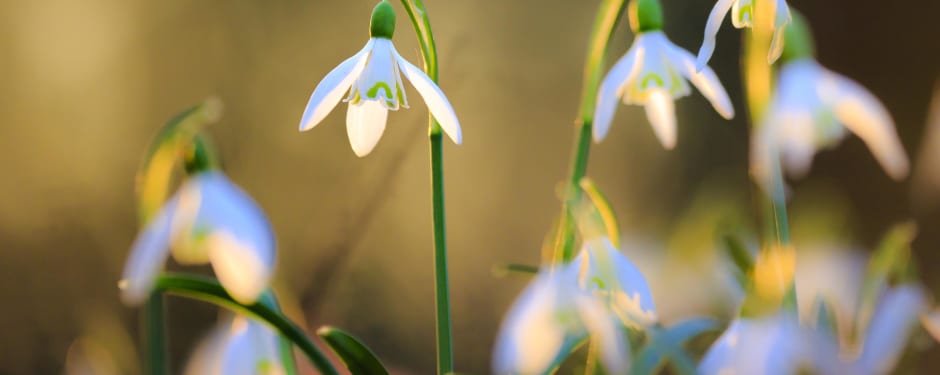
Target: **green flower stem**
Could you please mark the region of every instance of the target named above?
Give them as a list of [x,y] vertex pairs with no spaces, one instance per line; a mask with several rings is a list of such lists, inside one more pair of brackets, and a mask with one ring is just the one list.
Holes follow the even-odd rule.
[[579,183],[586,173],[589,157],[592,135],[593,120],[598,88],[603,77],[605,56],[609,40],[622,15],[626,4],[626,0],[603,0],[597,13],[591,35],[583,76],[583,86],[581,103],[579,109],[579,118],[576,124],[575,144],[570,164],[570,174],[568,179],[559,228],[562,232],[561,243],[556,248],[555,261],[566,261],[572,258],[573,254],[575,229],[568,208],[568,201],[577,201],[580,195]]
[[284,337],[288,339],[301,350],[322,374],[335,375],[339,373],[300,328],[275,309],[260,303],[255,303],[251,305],[242,305],[231,298],[217,281],[206,278],[187,275],[163,274],[156,281],[154,290],[156,295],[162,297],[162,292],[215,304],[224,307],[267,323],[274,328]]
[[144,335],[143,339],[144,343],[143,348],[146,353],[145,365],[147,370],[147,375],[167,375],[167,362],[166,335],[164,323],[164,315],[165,309],[163,295],[154,292],[147,301],[143,315]]
[[[767,63],[766,58],[773,33],[772,17],[769,0],[754,1],[754,26],[743,33],[744,43],[743,65],[744,79],[752,131],[756,132],[764,116],[771,99],[773,84],[773,67]],[[761,209],[765,227],[764,240],[765,246],[775,245],[780,246],[786,246],[790,245],[790,240],[783,174],[779,163],[775,163],[772,172],[772,185],[770,193],[758,192],[761,197]]]
[[[443,175],[442,129],[433,116],[429,114],[429,131],[433,216],[436,320],[436,339],[438,374],[445,374],[453,372],[453,345],[452,340],[446,238],[445,207]],[[414,27],[421,49],[425,65],[425,72],[434,82],[438,82],[437,52],[427,12],[421,0],[401,0]]]

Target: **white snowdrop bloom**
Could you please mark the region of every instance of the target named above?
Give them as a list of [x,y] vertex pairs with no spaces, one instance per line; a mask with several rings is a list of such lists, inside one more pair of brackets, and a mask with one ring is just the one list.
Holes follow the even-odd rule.
[[692,54],[672,43],[660,29],[638,33],[630,49],[611,69],[600,84],[594,116],[593,139],[599,143],[608,133],[619,99],[625,103],[645,106],[647,116],[657,137],[665,148],[670,149],[675,146],[677,135],[674,99],[688,95],[690,90],[686,80],[691,81],[722,117],[730,120],[734,115],[734,109],[730,100],[714,71],[707,67],[696,72],[695,59]]
[[781,314],[758,318],[736,318],[726,330],[712,345],[699,364],[698,373],[702,375],[760,374],[767,375],[786,375],[797,374],[799,369],[813,366],[806,334],[800,328],[795,317]]
[[[716,37],[723,20],[730,10],[733,27],[740,29],[753,26],[755,13],[754,0],[718,0],[711,12],[707,21],[704,33],[703,42],[698,54],[696,65],[698,70],[704,70],[713,53],[716,45]],[[790,10],[785,0],[773,0],[773,35],[767,61],[772,64],[781,56],[784,48],[784,30],[792,20]]]
[[391,40],[394,27],[394,12],[390,4],[384,1],[377,5],[373,14],[372,36],[364,48],[329,72],[313,91],[300,122],[300,131],[306,131],[316,126],[335,108],[348,90],[348,94],[343,101],[348,103],[346,125],[350,143],[355,154],[360,157],[368,155],[374,148],[384,132],[389,109],[395,111],[402,107],[409,108],[401,75],[409,80],[428,106],[430,112],[440,125],[442,129],[455,143],[460,144],[462,139],[460,124],[450,103],[437,84],[420,69],[407,61],[396,50]]
[[574,263],[555,266],[554,270],[542,270],[529,284],[510,309],[500,328],[494,349],[492,369],[494,374],[543,374],[558,365],[575,345],[588,336],[599,343],[601,362],[608,374],[626,374],[630,366],[630,354],[629,347],[617,319],[604,305],[601,301],[577,287],[577,269]]
[[642,329],[657,322],[657,317],[650,289],[644,276],[634,264],[615,247],[607,237],[598,237],[586,242],[576,260],[575,264],[581,263],[582,271],[579,277],[579,284],[581,288],[601,298],[621,320],[626,325],[636,329]]
[[286,373],[280,354],[278,336],[270,327],[242,316],[233,316],[223,320],[202,340],[190,358],[183,373],[187,375],[282,375]]
[[137,304],[146,299],[171,250],[174,257],[180,264],[198,264],[211,263],[216,275],[229,294],[239,302],[249,304],[255,301],[267,287],[275,265],[275,240],[273,232],[263,212],[250,197],[218,170],[208,170],[186,179],[175,195],[168,200],[156,215],[137,236],[126,264],[121,282],[122,298],[126,303]]
[[751,157],[751,173],[757,182],[769,192],[776,171],[781,168],[792,177],[801,177],[809,170],[814,154],[820,149],[838,144],[845,136],[847,129],[856,134],[864,141],[885,170],[893,179],[901,179],[907,175],[909,167],[908,160],[897,134],[893,120],[878,99],[857,83],[824,68],[811,58],[806,57],[787,62],[780,70],[777,88],[767,113],[759,129],[752,138]]
[[923,289],[918,286],[908,284],[886,289],[880,297],[877,305],[862,339],[861,351],[855,359],[849,365],[847,370],[839,373],[868,374],[889,374],[894,370],[903,353],[914,330],[918,325],[920,316],[927,312],[927,298]]

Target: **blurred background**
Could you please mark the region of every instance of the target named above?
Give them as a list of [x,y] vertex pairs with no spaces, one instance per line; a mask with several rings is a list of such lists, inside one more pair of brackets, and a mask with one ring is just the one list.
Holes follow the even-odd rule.
[[[137,229],[133,177],[152,136],[172,115],[214,94],[227,104],[222,121],[209,127],[230,177],[253,195],[267,213],[278,235],[277,285],[291,314],[311,330],[328,323],[354,332],[400,373],[431,373],[434,368],[433,285],[425,106],[409,85],[413,108],[390,114],[388,130],[374,152],[361,160],[350,151],[341,107],[314,130],[299,134],[297,125],[311,91],[328,71],[365,44],[373,1],[213,1],[33,0],[0,3],[0,263],[0,374],[62,374],[70,347],[79,337],[97,337],[123,363],[121,371],[134,373],[138,310],[120,305],[116,284]],[[520,277],[494,278],[492,265],[507,262],[538,264],[543,237],[560,209],[555,188],[567,173],[587,41],[598,0],[427,1],[440,55],[441,83],[464,127],[464,145],[445,145],[447,204],[456,364],[459,372],[488,373],[491,347],[502,315],[527,281]],[[726,317],[734,311],[734,293],[699,263],[699,259],[717,260],[715,228],[730,221],[743,228],[757,227],[747,172],[747,128],[738,64],[740,33],[725,22],[711,63],[731,95],[739,117],[725,122],[697,92],[677,102],[680,137],[675,151],[662,150],[639,107],[620,107],[609,137],[593,149],[589,173],[613,203],[634,256],[652,282],[659,312],[667,322],[698,314]],[[931,97],[940,69],[940,2],[927,0],[899,3],[871,0],[789,1],[806,14],[815,29],[820,63],[867,86],[890,110],[910,156],[919,154]],[[914,218],[921,228],[913,248],[929,287],[940,291],[940,276],[929,271],[940,264],[940,211],[911,195],[912,183],[890,181],[858,138],[850,137],[838,148],[818,154],[809,178],[795,183],[792,220],[797,243],[824,242],[840,248],[871,249],[890,225]],[[193,347],[219,315],[216,307],[172,298],[168,304],[173,372],[179,372]],[[667,35],[681,47],[697,52],[713,0],[664,0]],[[396,1],[400,25],[394,39],[403,56],[420,66],[420,52],[404,12]],[[633,40],[624,21],[612,41],[609,61],[620,56]],[[935,354],[918,360],[920,370],[940,364]]]

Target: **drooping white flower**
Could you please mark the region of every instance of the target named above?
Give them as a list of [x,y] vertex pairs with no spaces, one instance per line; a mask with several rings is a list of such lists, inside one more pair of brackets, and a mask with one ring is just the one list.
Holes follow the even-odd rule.
[[673,100],[689,94],[690,90],[686,80],[691,81],[712,104],[716,111],[724,118],[731,119],[734,115],[734,109],[728,96],[716,75],[710,68],[706,67],[699,72],[696,71],[695,60],[691,53],[673,44],[660,29],[638,33],[632,46],[622,58],[613,66],[600,85],[594,117],[593,137],[596,142],[602,141],[609,130],[619,98],[626,104],[645,105],[646,113],[656,135],[665,148],[670,149],[674,147],[676,142],[676,120]]
[[641,329],[657,322],[657,316],[650,289],[644,276],[634,264],[616,248],[607,237],[599,237],[585,242],[581,251],[574,263],[580,262],[582,269],[579,279],[579,284],[581,288],[601,298],[620,319],[626,325],[637,329]]
[[913,331],[918,325],[920,316],[927,311],[926,295],[920,287],[908,284],[885,289],[881,296],[862,339],[861,351],[848,366],[849,370],[838,373],[869,374],[889,374],[897,365]]
[[893,179],[901,179],[907,175],[909,167],[907,157],[897,135],[893,120],[878,99],[854,81],[825,69],[811,58],[801,58],[787,63],[780,70],[777,89],[761,126],[752,139],[751,158],[751,174],[760,185],[769,190],[777,168],[781,168],[793,177],[800,177],[809,170],[814,155],[819,149],[838,144],[844,137],[847,129],[856,134],[864,141],[885,170]]
[[124,301],[131,304],[139,303],[148,297],[154,283],[172,249],[173,256],[180,264],[198,264],[211,263],[216,275],[229,294],[238,301],[246,304],[254,302],[266,288],[273,271],[275,259],[275,241],[273,232],[263,212],[247,194],[234,184],[220,171],[212,170],[196,174],[185,181],[175,195],[168,200],[157,214],[138,235],[132,247],[120,285]]
[[300,123],[300,130],[305,131],[313,128],[327,116],[348,91],[345,102],[349,102],[347,112],[347,133],[353,150],[359,158],[365,156],[373,150],[384,131],[389,110],[395,111],[402,107],[409,108],[401,75],[408,79],[424,100],[433,116],[439,123],[442,129],[455,143],[460,144],[462,139],[461,129],[456,115],[448,100],[436,83],[421,70],[403,58],[396,50],[390,38],[394,28],[394,12],[389,4],[383,1],[377,5],[373,17],[372,37],[361,51],[343,62],[326,75],[312,93]]
[[512,306],[500,328],[493,354],[493,373],[500,375],[511,374],[543,374],[558,364],[573,346],[588,336],[599,343],[601,360],[608,374],[626,374],[630,364],[630,351],[616,318],[601,301],[578,287],[576,263],[555,266],[554,270],[543,270],[535,277]]
[[796,318],[785,313],[758,318],[736,318],[726,330],[712,345],[699,364],[698,373],[704,375],[745,374],[784,375],[797,374],[801,368],[812,366],[813,362],[810,356],[813,355],[806,332],[800,328]]
[[[718,0],[711,12],[707,21],[702,44],[697,57],[696,68],[700,71],[707,68],[707,64],[714,51],[716,43],[716,37],[723,20],[730,10],[732,22],[735,28],[753,27],[755,13],[754,0]],[[772,64],[781,56],[784,48],[784,30],[792,20],[790,10],[785,0],[773,0],[773,24],[774,30],[771,44],[768,55],[768,62]]]
[[242,316],[232,316],[222,320],[201,342],[193,353],[184,371],[184,375],[282,375],[286,374],[279,351],[278,336],[272,331],[270,327]]

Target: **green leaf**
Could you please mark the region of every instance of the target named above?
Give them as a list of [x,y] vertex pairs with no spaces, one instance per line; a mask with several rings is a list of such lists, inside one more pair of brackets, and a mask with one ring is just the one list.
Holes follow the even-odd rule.
[[386,375],[389,373],[371,350],[350,334],[334,327],[328,326],[323,326],[317,330],[317,333],[345,363],[352,375]]
[[528,277],[530,277],[538,273],[540,267],[536,266],[523,264],[506,263],[504,264],[497,264],[492,267],[492,273],[494,277],[505,277],[512,274]]

